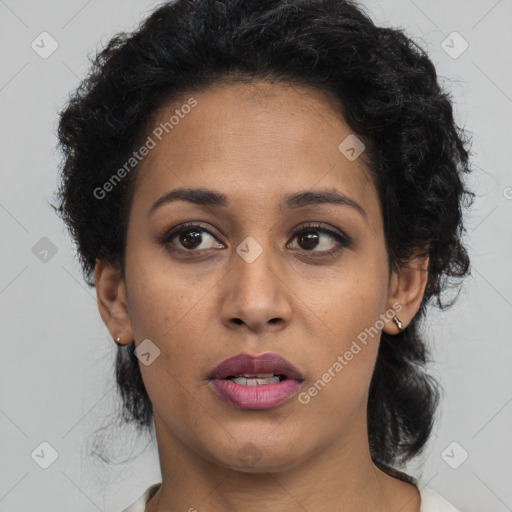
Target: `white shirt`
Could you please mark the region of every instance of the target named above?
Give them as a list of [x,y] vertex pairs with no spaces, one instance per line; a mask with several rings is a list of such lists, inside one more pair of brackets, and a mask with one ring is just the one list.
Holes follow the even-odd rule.
[[[415,479],[418,485],[416,485],[420,492],[421,503],[420,512],[460,512],[442,497],[434,490],[424,486],[421,482]],[[149,500],[158,490],[161,484],[159,483],[151,486],[131,505],[123,510],[122,512],[144,512],[146,504]]]

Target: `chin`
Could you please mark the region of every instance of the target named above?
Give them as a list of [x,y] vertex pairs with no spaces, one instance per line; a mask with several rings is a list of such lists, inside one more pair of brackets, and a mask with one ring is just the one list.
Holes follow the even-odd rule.
[[[213,453],[213,460],[218,464],[237,472],[246,473],[272,473],[286,471],[291,469],[299,464],[303,454],[298,454],[297,449],[297,443],[289,443],[289,446],[281,442],[273,445],[263,445],[248,441],[235,451],[231,449],[225,449],[221,452]],[[225,457],[228,452],[230,457]]]

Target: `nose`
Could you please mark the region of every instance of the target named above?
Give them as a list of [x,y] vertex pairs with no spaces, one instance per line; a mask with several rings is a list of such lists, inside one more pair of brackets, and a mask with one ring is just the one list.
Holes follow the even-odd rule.
[[283,329],[290,323],[292,315],[292,308],[291,299],[293,295],[285,277],[285,273],[278,268],[278,263],[270,250],[265,250],[253,260],[244,258],[237,253],[233,255],[232,267],[226,276],[222,285],[223,289],[221,313],[222,323],[231,329],[248,330],[253,332],[274,331]]

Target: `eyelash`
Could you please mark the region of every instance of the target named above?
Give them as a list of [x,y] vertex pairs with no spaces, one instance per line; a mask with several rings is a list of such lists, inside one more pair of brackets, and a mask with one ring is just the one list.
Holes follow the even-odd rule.
[[[337,253],[343,249],[351,247],[352,243],[351,239],[345,235],[324,227],[321,223],[307,223],[294,232],[292,240],[301,235],[314,231],[326,234],[333,238],[339,243],[338,247],[325,251],[301,250],[307,253],[318,253],[322,256],[313,256],[317,258],[328,257]],[[170,248],[171,241],[175,236],[185,232],[196,230],[201,232],[205,232],[211,235],[212,237],[217,238],[210,230],[199,224],[191,222],[181,225],[177,228],[173,228],[157,238],[158,243],[166,247],[171,251],[176,251],[192,253],[195,252],[201,252],[201,250],[195,250],[176,248]]]

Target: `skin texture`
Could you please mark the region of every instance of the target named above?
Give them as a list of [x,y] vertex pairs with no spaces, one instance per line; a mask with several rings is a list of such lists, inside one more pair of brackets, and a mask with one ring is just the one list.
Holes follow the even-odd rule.
[[[369,386],[377,354],[380,332],[306,405],[294,396],[272,410],[239,410],[215,395],[206,376],[222,361],[236,354],[274,352],[295,364],[305,379],[301,391],[310,388],[350,347],[354,339],[397,302],[403,307],[398,315],[406,327],[418,310],[426,286],[428,260],[417,260],[389,279],[382,218],[377,194],[362,156],[350,162],[337,147],[352,132],[326,97],[319,92],[278,83],[257,82],[249,84],[223,84],[192,94],[198,105],[173,128],[141,163],[128,225],[125,283],[118,269],[97,259],[95,273],[99,311],[113,338],[138,344],[148,337],[160,349],[160,356],[147,366],[140,364],[145,385],[153,405],[163,487],[148,503],[146,512],[170,512],[189,509],[222,511],[331,511],[418,512],[421,504],[417,488],[386,475],[372,463],[368,444],[366,410]],[[278,207],[286,194],[332,187],[361,205],[367,217],[347,205],[312,205],[281,212]],[[148,211],[160,196],[177,187],[206,187],[227,195],[230,206],[199,206],[183,201],[166,204],[148,217]],[[195,220],[213,233],[185,239],[188,249],[174,236],[174,252],[158,242],[158,237],[175,226]],[[310,221],[349,236],[351,244],[345,248],[329,235],[318,231],[318,245],[293,233]],[[262,253],[249,264],[235,250],[250,235],[262,247]],[[155,115],[155,126],[169,118],[186,100],[167,105]],[[251,445],[259,457],[250,467],[240,455]],[[397,325],[385,318],[384,332],[397,334]],[[314,256],[338,246],[340,251],[322,259]]]

